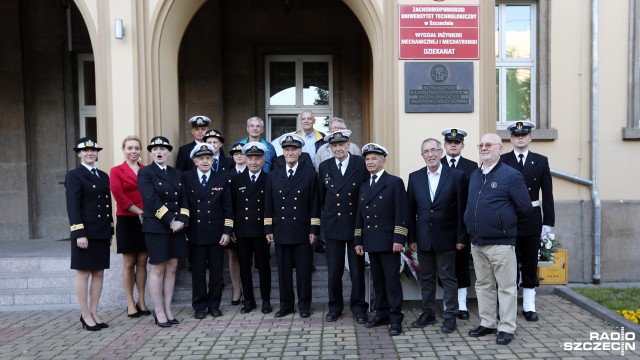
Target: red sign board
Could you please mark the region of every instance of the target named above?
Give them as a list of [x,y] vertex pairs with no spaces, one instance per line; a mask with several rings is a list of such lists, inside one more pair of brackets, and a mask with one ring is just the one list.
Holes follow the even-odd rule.
[[478,41],[479,37],[479,5],[399,5],[399,55],[401,59],[479,59]]

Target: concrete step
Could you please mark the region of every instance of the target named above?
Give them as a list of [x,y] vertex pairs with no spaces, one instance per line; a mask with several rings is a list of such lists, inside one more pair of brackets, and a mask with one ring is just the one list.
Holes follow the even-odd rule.
[[6,272],[0,273],[0,290],[19,289],[31,289],[54,288],[73,288],[75,281],[75,271],[71,270],[64,271],[20,272]]
[[70,270],[70,257],[12,257],[0,258],[0,273],[18,273],[49,272],[54,271],[52,272]]

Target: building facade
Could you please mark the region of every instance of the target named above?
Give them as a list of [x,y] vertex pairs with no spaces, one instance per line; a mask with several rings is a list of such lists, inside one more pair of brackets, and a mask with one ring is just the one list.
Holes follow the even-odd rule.
[[[499,131],[509,152],[507,123],[526,119],[537,123],[532,150],[548,156],[555,175],[556,233],[562,247],[569,249],[569,280],[575,282],[640,281],[640,267],[635,250],[640,246],[640,187],[634,186],[640,175],[640,12],[640,1],[551,0],[512,1],[488,0],[392,0],[139,0],[61,0],[0,0],[0,16],[6,37],[0,43],[3,80],[0,95],[0,149],[2,153],[0,187],[0,243],[44,238],[54,240],[69,237],[63,185],[64,173],[78,165],[72,146],[77,137],[92,134],[105,149],[100,154],[100,167],[105,171],[122,161],[121,139],[135,133],[146,141],[154,135],[164,134],[176,145],[191,141],[187,119],[196,114],[208,115],[229,143],[246,136],[246,118],[257,115],[265,119],[268,140],[297,127],[295,116],[304,109],[313,109],[318,120],[315,127],[323,129],[332,115],[346,119],[356,143],[379,142],[391,151],[387,169],[403,178],[423,164],[418,150],[425,137],[440,138],[440,130],[450,127],[464,128],[469,134],[463,156],[477,161],[476,145],[482,133]],[[477,57],[466,58],[403,57],[403,11],[421,11],[405,7],[459,6],[477,10]],[[470,64],[472,71],[467,78],[473,89],[471,112],[406,112],[405,101],[409,96],[406,63],[432,64],[444,61]]]

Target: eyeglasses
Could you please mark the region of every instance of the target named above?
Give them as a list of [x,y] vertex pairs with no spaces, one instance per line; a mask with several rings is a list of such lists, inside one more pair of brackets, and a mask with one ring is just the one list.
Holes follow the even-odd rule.
[[431,148],[433,149],[427,149],[422,152],[423,155],[436,154],[441,151],[443,150],[441,149]]
[[490,148],[495,145],[499,145],[500,144],[488,143],[482,143],[477,145],[477,148],[480,150],[484,148],[488,149],[492,149]]

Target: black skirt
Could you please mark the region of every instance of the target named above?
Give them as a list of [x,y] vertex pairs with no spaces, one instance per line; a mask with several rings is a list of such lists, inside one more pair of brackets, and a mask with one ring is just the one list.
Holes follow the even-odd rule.
[[170,234],[145,233],[145,239],[147,246],[150,264],[158,264],[166,261],[172,258],[180,258],[188,256],[188,247],[185,234],[182,232],[177,232],[179,233]]
[[84,249],[77,246],[77,239],[71,239],[71,269],[78,270],[100,270],[109,269],[110,265],[110,239],[88,239],[88,248]]
[[117,253],[122,254],[146,252],[147,250],[143,232],[142,231],[142,224],[137,216],[117,216],[116,231],[117,249]]

